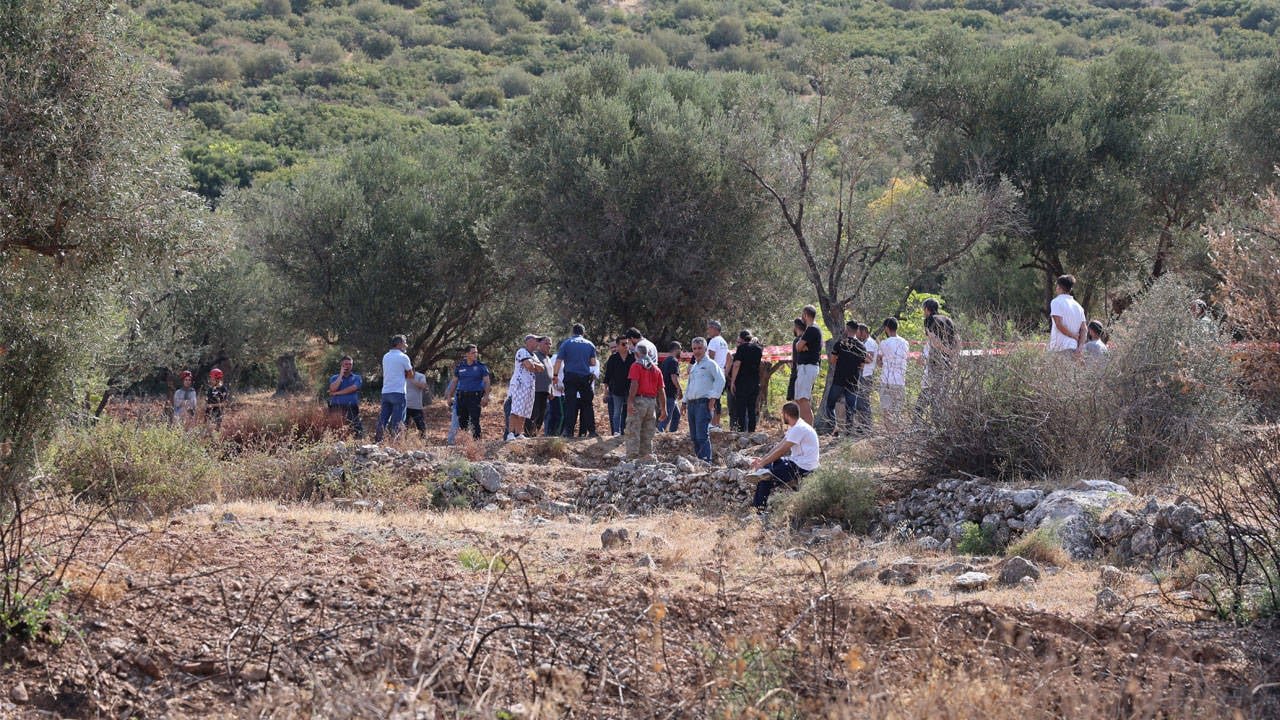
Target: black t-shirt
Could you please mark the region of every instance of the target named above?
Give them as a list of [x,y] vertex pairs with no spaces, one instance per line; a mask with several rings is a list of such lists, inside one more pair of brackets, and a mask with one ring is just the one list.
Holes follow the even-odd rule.
[[612,353],[606,361],[603,379],[611,394],[617,396],[629,396],[630,384],[628,374],[631,366],[634,361],[634,355],[628,354],[624,359],[616,353]]
[[797,340],[806,342],[807,349],[803,351],[794,350],[793,357],[796,365],[815,365],[819,363],[823,346],[821,330],[814,324],[808,327]]
[[[938,338],[948,354],[955,350],[957,343],[955,326],[951,318],[943,315],[932,315],[924,319],[924,329],[930,334]],[[931,352],[930,361],[941,359],[933,357]]]
[[736,350],[735,359],[740,366],[737,372],[736,381],[738,385],[758,385],[762,358],[762,347],[754,342],[740,344]]
[[664,388],[668,398],[675,398],[678,393],[679,360],[676,356],[670,355],[661,362],[660,367],[664,381]]
[[832,353],[837,357],[833,375],[833,383],[839,387],[844,387],[851,390],[855,389],[862,372],[867,355],[864,344],[856,338],[845,336],[834,346]]

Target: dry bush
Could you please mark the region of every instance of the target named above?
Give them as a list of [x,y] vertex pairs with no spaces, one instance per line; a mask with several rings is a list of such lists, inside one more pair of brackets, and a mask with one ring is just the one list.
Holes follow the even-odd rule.
[[1019,556],[1039,564],[1060,567],[1065,566],[1069,560],[1069,556],[1062,547],[1061,542],[1056,529],[1052,527],[1041,527],[1025,534],[1005,549],[1005,555],[1009,557]]
[[1056,477],[1096,473],[1125,476],[1164,471],[1197,458],[1222,438],[1231,437],[1250,415],[1250,408],[1237,391],[1231,364],[1225,358],[1226,342],[1219,330],[1196,319],[1190,309],[1195,296],[1178,279],[1165,276],[1151,286],[1113,327],[1111,350],[1105,362],[1080,363],[1070,358],[1029,349],[1004,356],[960,356],[899,447],[901,461],[927,476],[938,477],[962,472],[989,478]]
[[212,485],[219,500],[225,502],[256,499],[282,501],[294,501],[311,499],[329,492],[329,471],[338,466],[335,457],[326,443],[294,443],[286,445],[278,445],[271,449],[248,449],[220,463],[212,478]]
[[241,448],[270,449],[300,441],[317,442],[329,435],[340,432],[344,425],[341,415],[329,412],[328,407],[309,401],[235,406],[224,418],[221,427],[221,436]]
[[866,532],[876,509],[879,479],[866,470],[837,465],[826,465],[802,478],[797,492],[781,494],[770,504],[779,507],[781,514],[795,523],[814,521],[825,522],[837,522],[845,528],[858,532]]
[[129,508],[140,514],[167,514],[180,508],[213,499],[208,479],[215,466],[206,447],[193,435],[168,425],[136,426],[105,419],[90,427],[68,430],[58,437],[50,450],[51,464],[56,478],[82,497]]
[[1213,571],[1214,583],[1199,592],[1199,604],[1223,618],[1244,621],[1257,617],[1280,615],[1280,428],[1273,427],[1247,434],[1216,450],[1197,468],[1190,485],[1190,493],[1197,503],[1207,511],[1209,521],[1192,534],[1192,547]]
[[1236,360],[1240,364],[1246,390],[1269,419],[1280,417],[1280,353],[1275,345],[1280,342],[1280,241],[1280,198],[1272,188],[1260,197],[1257,209],[1242,218],[1224,220],[1220,226],[1209,230],[1212,259],[1222,280],[1214,296],[1222,308],[1233,331],[1252,343],[1238,350]]

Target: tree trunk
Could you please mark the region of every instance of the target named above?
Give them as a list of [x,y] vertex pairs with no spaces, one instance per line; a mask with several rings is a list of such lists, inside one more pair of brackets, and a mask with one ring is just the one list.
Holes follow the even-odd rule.
[[279,397],[285,395],[299,393],[305,391],[306,387],[301,377],[297,367],[295,354],[288,353],[279,356],[276,360],[278,371],[278,378],[275,396]]

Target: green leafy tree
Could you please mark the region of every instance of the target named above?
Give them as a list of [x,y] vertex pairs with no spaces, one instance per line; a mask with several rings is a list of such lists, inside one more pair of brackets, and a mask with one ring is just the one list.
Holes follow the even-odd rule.
[[726,116],[730,80],[682,71],[630,70],[625,57],[609,56],[543,81],[507,129],[508,166],[498,173],[512,186],[507,222],[515,249],[509,257],[527,259],[562,319],[583,318],[595,333],[634,325],[660,340],[701,331],[708,317],[749,317],[777,291],[771,287],[778,274],[775,264],[758,263],[770,249],[762,233],[766,227],[752,182],[725,153],[730,141]]
[[353,351],[364,363],[380,357],[391,334],[402,333],[409,337],[409,354],[420,368],[450,357],[466,340],[484,344],[506,336],[522,307],[510,304],[513,281],[488,242],[491,205],[497,196],[485,182],[482,161],[486,146],[480,136],[441,132],[398,141],[385,141],[354,149],[338,159],[300,171],[287,181],[273,182],[242,194],[234,204],[245,222],[245,235],[256,255],[271,267],[284,287],[287,324]]
[[64,416],[115,333],[115,322],[122,317],[120,294],[152,273],[154,261],[166,252],[181,252],[201,211],[194,197],[182,191],[187,173],[177,153],[172,117],[164,106],[161,82],[150,65],[131,54],[122,20],[106,0],[13,0],[0,7],[0,154],[0,454],[0,490],[19,488],[40,446]]

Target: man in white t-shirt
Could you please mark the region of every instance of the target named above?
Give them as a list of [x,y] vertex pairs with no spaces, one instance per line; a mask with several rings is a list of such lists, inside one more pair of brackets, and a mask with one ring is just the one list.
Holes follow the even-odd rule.
[[[725,377],[729,377],[727,365],[729,357],[729,345],[722,335],[722,324],[716,320],[710,320],[706,328],[707,340],[707,357],[711,358],[720,368]],[[721,424],[722,407],[720,398],[716,398],[710,427],[719,431]]]
[[1060,276],[1056,282],[1057,294],[1052,301],[1050,309],[1051,321],[1051,332],[1048,348],[1049,352],[1069,352],[1077,356],[1085,343],[1086,327],[1086,317],[1084,308],[1070,295],[1076,279],[1070,274]]
[[769,495],[779,486],[797,489],[801,478],[818,468],[819,460],[818,436],[814,428],[800,417],[800,408],[796,402],[786,402],[782,408],[783,420],[789,426],[783,440],[768,454],[752,462],[752,469],[763,476],[757,483],[752,505],[759,512],[766,508]]
[[887,336],[877,345],[877,361],[881,368],[881,378],[879,392],[882,418],[887,429],[893,430],[898,426],[901,412],[905,404],[905,378],[909,355],[909,347],[907,341],[898,335],[898,319],[890,316],[883,321],[882,328]]
[[382,358],[382,381],[381,408],[375,435],[375,442],[381,442],[385,430],[390,424],[390,434],[393,438],[398,436],[405,422],[407,407],[406,389],[408,380],[413,377],[413,369],[411,361],[405,352],[407,341],[404,335],[397,335],[391,338],[389,351]]

